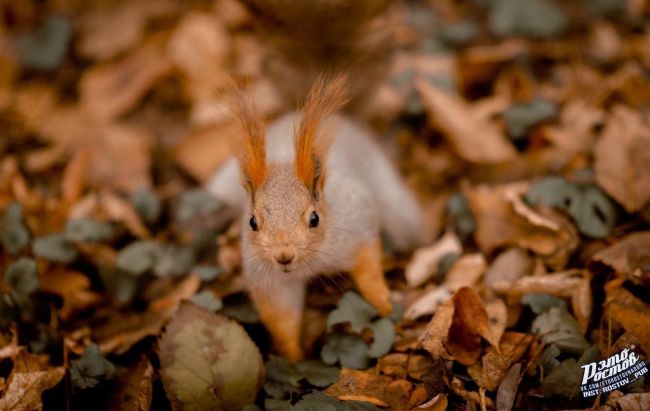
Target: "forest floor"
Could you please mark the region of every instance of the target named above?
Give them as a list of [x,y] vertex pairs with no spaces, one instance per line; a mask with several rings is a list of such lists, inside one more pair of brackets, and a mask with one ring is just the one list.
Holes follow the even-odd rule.
[[[170,409],[371,410],[650,409],[650,385],[642,375],[650,350],[650,8],[646,0],[557,2],[548,0],[410,1],[393,9],[396,49],[388,77],[375,85],[377,96],[356,116],[369,123],[425,206],[430,242],[410,255],[394,255],[387,241],[384,268],[397,309],[384,319],[354,291],[345,274],[310,286],[303,341],[310,359],[295,365],[272,353],[269,337],[247,297],[240,273],[239,226],[224,219],[223,205],[201,187],[230,154],[230,141],[237,136],[228,117],[224,86],[244,78],[270,120],[290,108],[266,71],[267,47],[253,31],[253,17],[235,1],[121,1],[29,0],[0,3],[0,301],[0,410]],[[595,373],[616,364],[620,366],[603,375]]]

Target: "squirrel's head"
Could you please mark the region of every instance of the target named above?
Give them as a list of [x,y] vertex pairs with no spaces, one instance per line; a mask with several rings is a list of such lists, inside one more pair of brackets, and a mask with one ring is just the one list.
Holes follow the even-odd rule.
[[326,178],[326,158],[329,145],[328,135],[323,132],[324,121],[347,101],[345,76],[338,76],[329,81],[321,76],[313,86],[304,105],[299,123],[296,127],[294,137],[295,161],[288,164],[267,164],[263,120],[250,99],[240,99],[237,112],[243,135],[239,158],[243,184],[249,195],[248,227],[244,228],[243,240],[253,252],[244,263],[261,270],[270,266],[289,272],[304,267],[309,267],[309,261],[318,253],[328,225],[328,211],[323,192]]

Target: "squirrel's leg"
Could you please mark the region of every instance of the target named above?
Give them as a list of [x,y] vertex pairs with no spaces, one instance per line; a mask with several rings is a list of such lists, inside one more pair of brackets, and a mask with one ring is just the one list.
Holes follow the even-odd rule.
[[389,315],[392,311],[392,304],[390,300],[390,291],[384,277],[382,266],[382,253],[381,242],[378,238],[377,241],[360,246],[356,252],[355,263],[351,271],[351,276],[361,294],[372,306],[376,308],[380,315],[385,316]]
[[306,287],[301,281],[294,279],[294,281],[279,281],[270,283],[265,287],[250,290],[250,294],[262,321],[271,335],[276,350],[292,362],[300,361],[303,357],[303,351],[301,345],[301,327]]

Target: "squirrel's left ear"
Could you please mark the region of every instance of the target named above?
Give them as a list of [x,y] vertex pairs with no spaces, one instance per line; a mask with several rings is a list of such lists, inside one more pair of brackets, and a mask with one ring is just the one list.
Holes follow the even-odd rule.
[[242,134],[242,144],[234,148],[239,161],[242,174],[242,179],[244,186],[250,195],[254,197],[255,192],[263,183],[266,180],[268,173],[266,158],[264,127],[264,119],[252,98],[237,90],[234,95],[233,108],[235,116]]
[[340,74],[332,78],[323,75],[319,76],[310,91],[303,107],[300,122],[296,130],[295,141],[296,158],[295,163],[296,173],[298,177],[312,193],[317,200],[320,196],[324,185],[326,172],[326,156],[330,141],[326,132],[322,130],[324,121],[333,113],[340,109],[348,100],[347,93],[347,76]]

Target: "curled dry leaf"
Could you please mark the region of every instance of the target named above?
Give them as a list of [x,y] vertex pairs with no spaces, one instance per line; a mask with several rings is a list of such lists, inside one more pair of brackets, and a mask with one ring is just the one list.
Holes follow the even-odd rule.
[[405,277],[409,286],[414,287],[422,285],[438,271],[440,260],[447,254],[451,253],[460,255],[462,252],[462,247],[458,238],[454,232],[448,231],[437,241],[433,245],[417,249],[412,258],[405,268]]
[[421,316],[434,313],[440,305],[446,301],[459,289],[466,286],[471,286],[478,282],[486,267],[486,261],[482,254],[477,253],[463,256],[453,263],[448,272],[444,283],[431,289],[411,304],[403,316],[407,319],[415,319]]
[[489,324],[488,314],[478,293],[471,288],[467,287],[463,287],[456,292],[453,298],[455,308],[452,323],[449,329],[448,337],[445,345],[450,354],[460,363],[466,365],[471,365],[478,359],[481,353],[481,337],[488,341],[493,347],[498,347],[500,335],[498,336],[493,334]]
[[253,403],[263,380],[264,366],[259,350],[242,327],[237,323],[224,316],[206,311],[190,303],[184,303],[167,328],[159,342],[159,355],[164,385],[173,409],[218,410],[240,410],[245,406]]
[[62,367],[52,367],[48,365],[48,360],[47,356],[31,354],[23,350],[14,359],[14,366],[8,379],[4,390],[3,395],[0,399],[0,409],[4,410],[21,411],[26,411],[39,410],[43,408],[41,396],[44,391],[53,387],[63,378],[66,370]]
[[641,210],[650,199],[650,124],[644,121],[638,111],[619,105],[613,109],[602,135],[596,144],[594,169],[596,180],[603,189],[629,212]]
[[525,184],[516,183],[496,186],[481,185],[464,191],[477,224],[475,238],[482,251],[487,255],[500,246],[518,246],[532,251],[544,259],[548,264],[558,267],[563,267],[571,254],[578,244],[578,234],[572,223],[558,213],[550,209],[540,207],[539,210],[543,210],[543,214],[528,207],[521,202],[516,202],[518,210],[513,206],[513,200],[525,191]]
[[605,305],[607,313],[615,320],[622,325],[624,329],[634,335],[640,343],[643,349],[646,353],[650,353],[650,305],[644,302],[625,289],[619,286],[613,286],[611,285],[606,288],[607,297]]
[[643,268],[650,263],[650,231],[631,233],[624,237],[618,242],[596,253],[592,258],[593,261],[599,262],[613,268],[618,276],[628,279],[637,284],[646,286],[650,285],[650,269]]
[[465,160],[474,163],[498,163],[516,158],[516,150],[506,137],[504,132],[486,118],[480,118],[472,111],[470,107],[460,96],[446,92],[424,81],[416,81],[416,85],[432,123],[443,131],[460,157]]

